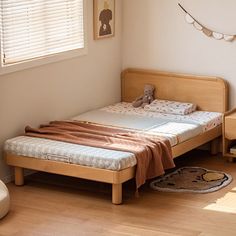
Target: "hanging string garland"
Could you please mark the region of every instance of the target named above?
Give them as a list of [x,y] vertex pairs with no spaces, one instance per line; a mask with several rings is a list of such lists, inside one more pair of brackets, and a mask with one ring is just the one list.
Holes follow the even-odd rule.
[[197,30],[202,31],[205,35],[209,37],[213,37],[215,39],[219,40],[224,39],[226,41],[231,42],[235,40],[236,39],[236,35],[232,35],[224,34],[219,32],[213,31],[208,28],[204,26],[198,21],[189,13],[187,11],[179,2],[179,7],[186,13],[185,18],[186,22],[193,25]]

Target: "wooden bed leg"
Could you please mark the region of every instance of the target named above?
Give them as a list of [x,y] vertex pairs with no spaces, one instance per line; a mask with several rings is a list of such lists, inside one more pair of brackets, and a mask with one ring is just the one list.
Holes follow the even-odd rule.
[[15,167],[15,185],[20,186],[24,185],[24,169],[20,167]]
[[122,203],[122,184],[112,184],[112,203],[118,205]]
[[216,155],[218,153],[219,149],[219,140],[217,139],[215,139],[211,141],[211,155]]

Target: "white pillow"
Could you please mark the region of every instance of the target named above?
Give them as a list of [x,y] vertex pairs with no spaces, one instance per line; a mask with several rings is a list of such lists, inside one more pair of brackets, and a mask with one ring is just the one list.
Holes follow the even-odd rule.
[[144,109],[144,110],[153,112],[157,112],[170,114],[185,115],[189,114],[195,111],[196,109],[196,105],[191,103],[186,103],[173,101],[156,99],[150,104],[145,106]]

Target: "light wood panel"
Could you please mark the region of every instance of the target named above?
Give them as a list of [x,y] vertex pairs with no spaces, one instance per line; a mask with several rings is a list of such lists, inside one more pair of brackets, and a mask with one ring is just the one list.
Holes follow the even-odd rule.
[[[236,195],[235,191],[236,185],[235,181],[225,188],[219,191],[208,194],[161,193],[150,190],[147,183],[140,191],[140,198],[135,198],[134,193],[135,189],[132,183],[124,184],[124,204],[118,207],[111,204],[108,200],[111,194],[109,185],[101,183],[97,183],[63,176],[56,176],[42,173],[27,178],[27,185],[19,188],[11,184],[6,185],[9,189],[11,197],[11,209],[8,215],[0,221],[0,235],[3,236],[45,236],[54,235],[58,236],[95,235],[120,236],[124,235],[171,236],[234,236],[236,231],[236,215],[234,214],[236,207]],[[177,163],[180,168],[182,165],[195,166],[200,166],[214,170],[222,170],[232,175],[233,179],[236,179],[235,164],[227,163],[222,159],[222,156],[212,157],[206,152],[199,151],[188,154],[185,158],[179,159]],[[211,205],[213,210],[207,209]]]
[[[172,146],[172,150],[174,158],[175,158],[183,154],[208,142],[212,140],[212,142],[215,143],[215,140],[222,135],[222,127],[221,125],[201,134],[192,138],[173,147]],[[213,144],[212,147],[212,151],[215,155],[216,153],[215,147],[214,145],[216,144]]]
[[223,156],[228,158],[228,161],[233,162],[236,157],[236,155],[235,154],[231,154],[229,148],[236,143],[236,110],[235,108],[225,113],[223,117],[223,136],[222,134],[223,142]]
[[225,130],[224,130],[225,132],[225,137],[228,139],[235,139],[236,137],[236,110],[234,109],[231,113],[224,116],[224,122],[225,128],[224,126]]
[[61,162],[46,160],[39,159],[31,157],[19,156],[9,153],[5,153],[5,160],[8,165],[14,166],[15,172],[15,184],[19,186],[24,185],[24,177],[23,173],[24,168],[40,171],[51,173],[59,174],[74,177],[81,178],[103,182],[112,184],[112,204],[122,204],[122,184],[128,180],[134,178],[136,166],[132,167],[123,170],[117,171],[95,168],[73,164]]
[[122,101],[131,102],[137,97],[143,94],[143,89],[145,84],[153,84],[156,88],[155,97],[157,98],[177,101],[194,103],[198,106],[198,110],[209,111],[224,112],[228,110],[228,87],[227,83],[223,79],[216,77],[202,76],[188,75],[165,72],[161,72],[152,70],[132,69],[127,69],[122,72]]

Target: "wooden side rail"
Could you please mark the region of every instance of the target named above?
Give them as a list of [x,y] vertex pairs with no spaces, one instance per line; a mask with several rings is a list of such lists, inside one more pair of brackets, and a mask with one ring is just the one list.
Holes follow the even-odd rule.
[[23,169],[25,168],[40,171],[68,176],[103,182],[112,184],[112,204],[122,204],[122,184],[130,179],[134,178],[135,174],[135,166],[119,171],[115,171],[95,168],[89,167],[73,164],[66,163],[47,160],[43,160],[30,157],[19,156],[9,153],[5,153],[5,159],[7,164],[15,168],[15,184],[19,186],[24,184],[24,173]]

